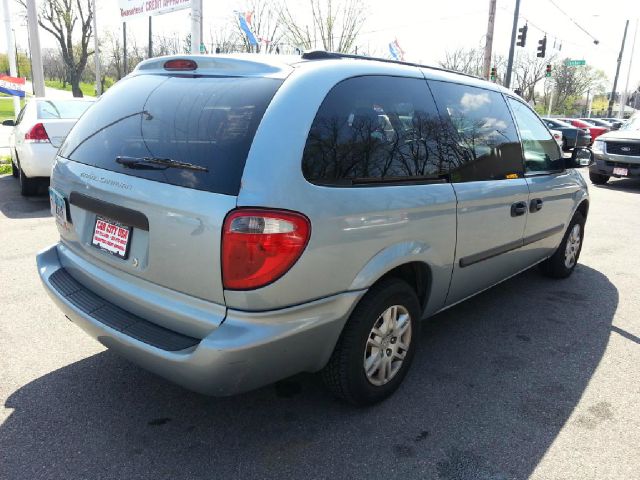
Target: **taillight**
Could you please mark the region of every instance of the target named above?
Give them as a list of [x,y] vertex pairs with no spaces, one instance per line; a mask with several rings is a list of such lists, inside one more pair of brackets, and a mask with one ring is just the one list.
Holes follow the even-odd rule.
[[36,123],[25,135],[25,141],[38,142],[49,142],[49,138],[45,128],[42,123]]
[[230,213],[225,219],[222,238],[222,274],[224,288],[235,290],[257,289],[273,282],[282,276],[295,264],[307,245],[310,235],[310,221],[300,213],[279,210],[255,209],[239,209]]

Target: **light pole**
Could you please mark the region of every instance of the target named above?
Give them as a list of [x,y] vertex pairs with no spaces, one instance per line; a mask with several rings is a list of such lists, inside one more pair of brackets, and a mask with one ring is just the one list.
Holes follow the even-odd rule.
[[516,38],[520,4],[520,0],[516,0],[512,30],[511,40],[510,45],[507,68],[505,80],[505,88],[510,88],[512,72],[515,49],[515,44]]
[[202,27],[201,29],[202,21],[202,0],[191,0],[191,53],[195,55],[200,54],[200,46],[202,42]]
[[98,97],[102,94],[101,69],[100,60],[99,43],[97,25],[97,17],[96,4],[95,0],[92,0],[93,18],[94,44],[95,69],[96,75],[96,81],[95,90]]
[[28,25],[29,31],[29,39],[32,62],[32,79],[34,90],[35,97],[45,97],[45,90],[43,69],[39,33],[36,5],[36,0],[26,0]]

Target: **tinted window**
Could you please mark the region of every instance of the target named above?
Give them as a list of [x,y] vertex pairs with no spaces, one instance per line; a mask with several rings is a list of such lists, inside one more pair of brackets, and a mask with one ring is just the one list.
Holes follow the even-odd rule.
[[88,101],[81,101],[47,100],[45,101],[41,100],[37,102],[37,117],[40,119],[77,119],[91,106],[92,102]]
[[[282,81],[268,78],[194,78],[157,75],[140,75],[117,83],[80,119],[67,138],[59,154],[65,158],[112,171],[185,187],[237,196],[246,158],[258,125],[271,99]],[[132,169],[115,162],[118,156],[138,158],[150,157],[165,158],[194,164],[208,168],[207,172],[181,169]]]
[[310,130],[303,157],[303,173],[309,181],[320,184],[345,185],[375,181],[427,180],[445,178],[448,172],[448,165],[441,149],[439,137],[442,133],[442,126],[425,81],[420,79],[374,76],[367,76],[345,80],[334,87],[323,101]]
[[519,101],[509,98],[509,103],[511,106],[520,134],[525,163],[525,170],[528,172],[537,172],[558,170],[562,168],[561,155],[557,143],[536,115],[530,108]]
[[498,93],[484,89],[438,81],[429,81],[431,88],[447,132],[448,146],[455,151],[455,162],[451,170],[451,181],[458,182],[514,178],[523,174],[522,155],[515,127],[507,106],[502,96]]

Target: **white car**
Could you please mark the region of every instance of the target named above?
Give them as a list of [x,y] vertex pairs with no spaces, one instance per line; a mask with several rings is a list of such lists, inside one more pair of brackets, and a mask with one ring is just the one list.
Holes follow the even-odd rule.
[[553,137],[560,147],[562,148],[563,144],[563,135],[561,131],[551,129],[550,131]]
[[16,120],[5,120],[2,125],[14,127],[9,138],[9,144],[12,160],[12,170],[13,176],[20,179],[21,193],[26,196],[37,194],[39,186],[43,179],[50,177],[53,164],[59,147],[77,120],[95,101],[91,99],[55,99],[37,98],[28,102],[20,112]]

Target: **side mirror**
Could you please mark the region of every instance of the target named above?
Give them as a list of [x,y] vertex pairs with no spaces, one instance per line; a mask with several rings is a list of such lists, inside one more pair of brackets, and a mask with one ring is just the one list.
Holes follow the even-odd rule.
[[4,120],[2,123],[3,126],[15,126],[15,121],[12,119],[6,119],[8,120]]
[[588,167],[593,162],[594,158],[593,152],[590,149],[577,147],[573,151],[570,159],[567,159],[566,164],[567,168],[577,168]]

